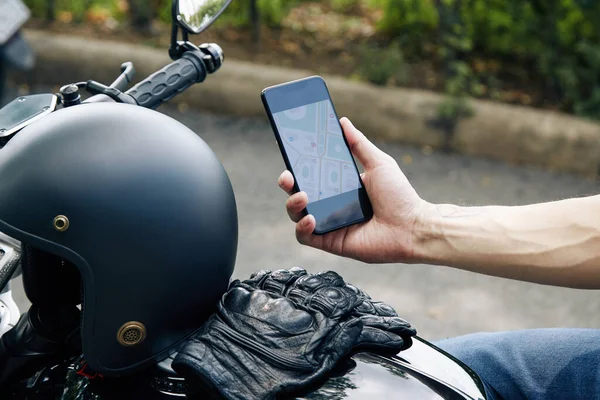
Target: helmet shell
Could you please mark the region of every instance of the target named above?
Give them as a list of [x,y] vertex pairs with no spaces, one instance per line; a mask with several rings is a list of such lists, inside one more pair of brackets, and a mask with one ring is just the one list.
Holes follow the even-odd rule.
[[[170,350],[200,327],[212,312],[220,296],[225,292],[234,268],[238,231],[236,203],[230,181],[221,163],[206,143],[187,127],[166,115],[137,106],[112,103],[94,103],[66,108],[55,112],[23,129],[0,150],[0,231],[30,246],[59,256],[76,266],[82,278],[83,306],[81,331],[83,352],[87,362],[96,372],[109,376],[125,375],[165,357]],[[57,229],[54,222],[57,215],[68,218],[68,229]],[[142,341],[134,345],[137,333],[142,335]],[[123,331],[125,326],[134,326],[128,334]]]

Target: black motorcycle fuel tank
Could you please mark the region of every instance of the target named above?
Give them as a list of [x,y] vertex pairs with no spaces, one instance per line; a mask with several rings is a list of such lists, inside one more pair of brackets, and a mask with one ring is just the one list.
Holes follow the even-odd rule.
[[476,374],[462,363],[428,342],[416,337],[411,347],[395,356],[383,356],[371,353],[360,353],[353,356],[345,366],[341,365],[323,385],[317,388],[311,388],[305,395],[295,396],[296,400],[390,400],[394,399],[429,400],[472,400],[486,399],[482,382]]
[[[393,356],[383,356],[366,352],[356,354],[342,363],[322,382],[295,394],[276,398],[280,400],[439,400],[486,400],[485,390],[479,377],[465,365],[426,341],[416,337],[411,348]],[[14,388],[12,394],[7,395],[6,399],[114,400],[137,399],[154,400],[196,399],[209,400],[215,398],[205,393],[184,394],[186,385],[181,386],[182,379],[157,368],[125,379],[99,379],[80,372],[76,361],[71,363],[44,368],[29,379],[21,382],[20,388]],[[36,393],[32,398],[29,393]],[[161,364],[170,362],[166,360]]]

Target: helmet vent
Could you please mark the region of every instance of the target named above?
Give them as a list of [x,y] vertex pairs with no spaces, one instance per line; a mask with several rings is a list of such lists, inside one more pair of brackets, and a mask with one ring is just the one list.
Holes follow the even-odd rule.
[[134,321],[130,321],[122,325],[117,334],[117,339],[121,345],[126,346],[132,346],[136,345],[140,343],[144,340],[146,335],[146,331],[145,327],[142,323]]

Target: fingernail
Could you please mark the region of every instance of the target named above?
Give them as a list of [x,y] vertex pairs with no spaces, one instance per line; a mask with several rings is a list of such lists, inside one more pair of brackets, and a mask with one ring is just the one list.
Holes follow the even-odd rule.
[[293,204],[296,205],[300,204],[302,199],[299,197],[295,197],[293,201]]
[[311,220],[310,213],[304,220],[304,226],[307,227],[311,224]]

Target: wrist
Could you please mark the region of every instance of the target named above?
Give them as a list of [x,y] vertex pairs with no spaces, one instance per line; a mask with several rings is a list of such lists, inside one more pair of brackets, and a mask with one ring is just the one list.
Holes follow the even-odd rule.
[[409,261],[411,263],[417,263],[434,264],[436,260],[436,255],[434,250],[432,244],[442,238],[443,234],[442,219],[438,205],[423,200],[418,210],[412,230],[412,254]]
[[[420,214],[420,219],[416,222],[413,236],[414,240],[413,257],[415,263],[421,263],[439,265],[454,265],[464,254],[465,250],[471,249],[474,245],[473,241],[482,235],[486,237],[486,232],[482,232],[482,225],[486,225],[484,208],[478,207],[465,207],[449,204],[434,204],[428,203]],[[477,251],[474,247],[472,250]]]

